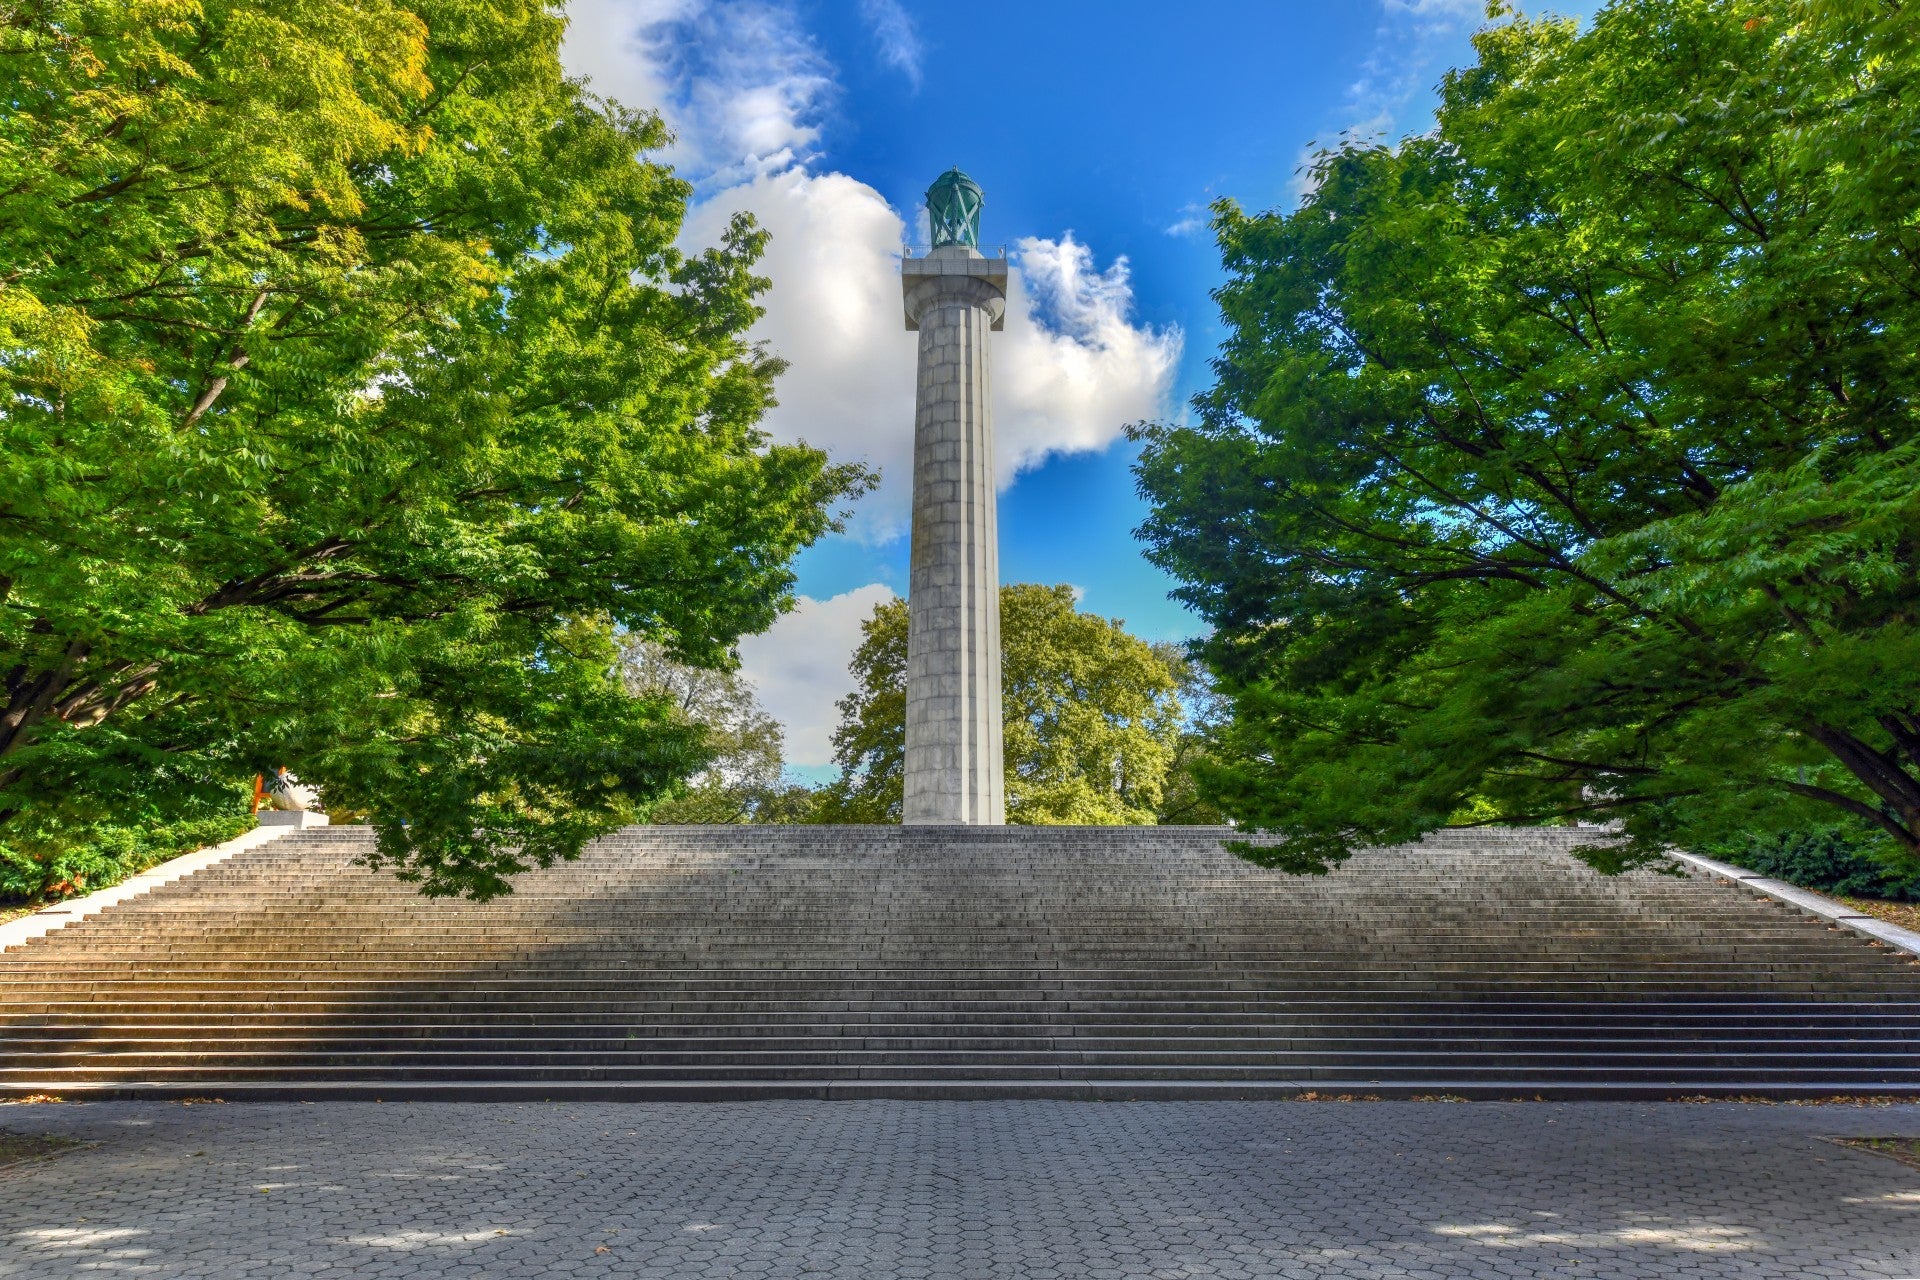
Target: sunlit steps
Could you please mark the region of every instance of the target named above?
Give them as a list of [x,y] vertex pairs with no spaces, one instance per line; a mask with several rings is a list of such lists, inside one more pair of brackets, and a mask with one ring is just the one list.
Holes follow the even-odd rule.
[[339,827],[291,835],[0,956],[0,1092],[288,1097],[1279,1096],[1303,1090],[1558,1097],[1920,1092],[1920,968],[1911,957],[1709,881],[1644,873],[1606,880],[1567,855],[1588,831],[1453,832],[1410,848],[1367,852],[1326,878],[1263,872],[1222,852],[1216,830],[630,829],[595,845],[578,861],[520,877],[516,895],[487,904],[420,899],[405,885],[355,866],[368,833]]

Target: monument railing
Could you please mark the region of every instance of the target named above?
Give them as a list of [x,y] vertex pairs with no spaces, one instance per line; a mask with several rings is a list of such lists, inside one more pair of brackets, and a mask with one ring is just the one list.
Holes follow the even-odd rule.
[[[1008,258],[1008,246],[1002,244],[990,246],[975,246],[976,250],[983,258],[1004,260]],[[903,260],[925,258],[930,255],[931,249],[916,250],[911,244],[902,243],[900,256]]]

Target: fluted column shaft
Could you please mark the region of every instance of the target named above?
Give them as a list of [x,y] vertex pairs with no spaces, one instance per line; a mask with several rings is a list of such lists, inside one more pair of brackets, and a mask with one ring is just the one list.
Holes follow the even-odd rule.
[[1002,824],[1005,820],[1002,733],[998,560],[988,336],[1003,318],[1005,264],[964,250],[946,249],[902,264],[908,323],[919,331],[914,463],[903,820],[909,824]]

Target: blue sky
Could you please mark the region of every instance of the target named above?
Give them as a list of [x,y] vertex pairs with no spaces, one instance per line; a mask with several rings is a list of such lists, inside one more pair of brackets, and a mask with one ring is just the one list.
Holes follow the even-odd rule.
[[[1149,640],[1191,636],[1199,624],[1166,596],[1171,583],[1142,559],[1131,532],[1141,517],[1121,428],[1132,419],[1177,417],[1202,387],[1221,331],[1208,292],[1221,278],[1204,206],[1224,195],[1256,210],[1295,204],[1308,155],[1346,134],[1401,136],[1430,126],[1434,85],[1447,67],[1471,60],[1470,33],[1485,22],[1484,0],[1190,0],[1180,7],[1125,0],[934,3],[917,0],[572,0],[566,61],[601,94],[661,110],[679,137],[666,158],[696,185],[685,241],[710,244],[733,211],[748,210],[770,230],[768,314],[754,336],[791,361],[768,429],[878,466],[883,485],[857,509],[848,532],[811,549],[800,561],[801,608],[741,650],[764,703],[787,727],[789,757],[803,775],[819,778],[858,623],[881,598],[905,591],[913,341],[900,322],[896,256],[902,238],[919,241],[923,189],[942,170],[957,163],[985,188],[982,242],[1008,245],[1016,271],[1011,314],[993,354],[1004,580],[1071,583],[1083,592],[1082,607],[1117,618]],[[1589,16],[1597,0],[1527,7]]]

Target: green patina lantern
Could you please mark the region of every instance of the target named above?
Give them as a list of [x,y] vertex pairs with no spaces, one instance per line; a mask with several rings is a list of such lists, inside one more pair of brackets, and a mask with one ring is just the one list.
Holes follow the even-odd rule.
[[930,217],[932,248],[948,245],[959,245],[977,248],[979,243],[979,221],[983,200],[981,188],[956,166],[937,178],[926,192],[926,202]]

